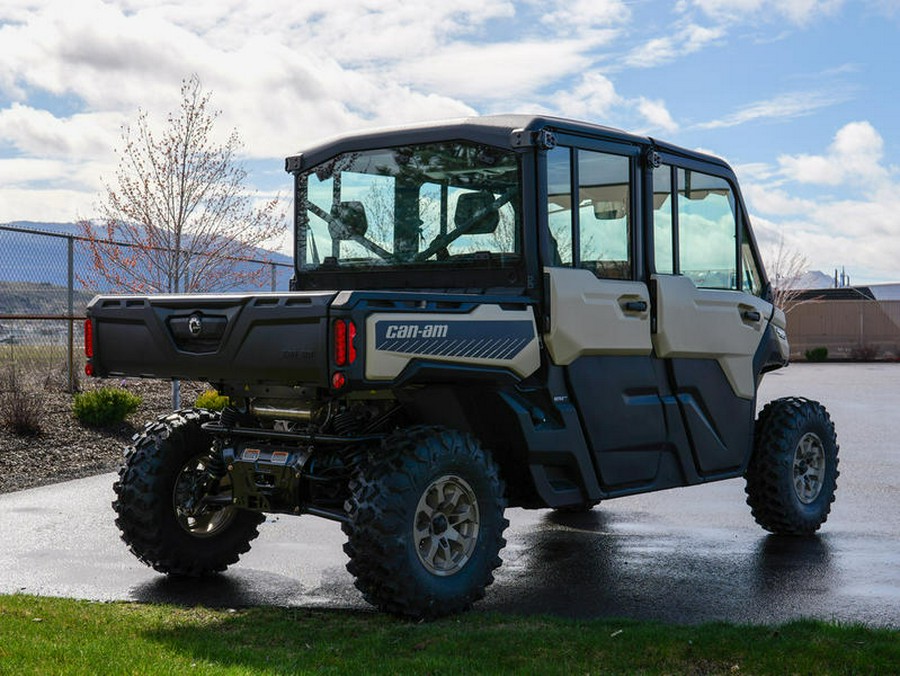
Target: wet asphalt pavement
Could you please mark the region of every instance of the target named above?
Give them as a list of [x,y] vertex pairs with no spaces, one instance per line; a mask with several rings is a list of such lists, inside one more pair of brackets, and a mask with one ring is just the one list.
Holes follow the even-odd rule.
[[[799,364],[765,377],[760,402],[794,393],[823,401],[836,423],[841,450],[837,500],[818,537],[786,538],[769,535],[755,524],[744,501],[743,479],[612,500],[583,515],[563,515],[548,511],[507,510],[511,524],[496,581],[476,610],[578,617],[622,617],[689,623],[720,620],[743,623],[780,622],[806,617],[900,628],[900,364]],[[170,579],[147,568],[128,553],[118,537],[111,508],[113,475],[106,475],[0,496],[0,593],[25,593],[97,600],[124,600],[227,607],[260,605],[368,609],[344,568],[340,525],[312,517],[269,517],[251,551],[225,574],[202,580]]]

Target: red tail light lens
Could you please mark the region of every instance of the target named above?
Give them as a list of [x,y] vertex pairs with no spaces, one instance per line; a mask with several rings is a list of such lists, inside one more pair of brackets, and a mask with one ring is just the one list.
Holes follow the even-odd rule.
[[334,321],[333,327],[334,343],[334,361],[336,366],[345,366],[354,363],[357,357],[357,352],[355,344],[355,340],[357,332],[354,322],[340,319]]
[[347,345],[348,363],[352,364],[356,361],[357,353],[355,344],[355,340],[357,332],[354,322],[349,322],[348,324]]
[[333,328],[334,330],[334,361],[337,366],[343,366],[347,364],[348,355],[347,346],[347,338],[348,334],[347,323],[343,320],[339,319],[334,322]]
[[92,323],[89,318],[85,320],[84,327],[84,346],[85,354],[88,358],[92,358],[94,356],[93,333]]

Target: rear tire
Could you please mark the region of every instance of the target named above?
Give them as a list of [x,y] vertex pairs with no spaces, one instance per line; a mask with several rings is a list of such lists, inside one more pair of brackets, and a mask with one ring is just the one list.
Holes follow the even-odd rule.
[[227,492],[227,477],[213,481],[205,471],[210,461],[212,437],[201,428],[202,424],[216,419],[216,414],[203,410],[193,409],[179,411],[163,417],[145,427],[125,453],[125,459],[114,487],[116,498],[113,504],[122,538],[136,557],[159,572],[178,575],[196,576],[223,571],[250,548],[250,542],[258,536],[257,526],[264,520],[264,515],[227,506],[202,505],[197,499],[209,492]]
[[396,432],[384,441],[381,448],[372,452],[367,463],[358,470],[350,485],[351,496],[346,506],[351,520],[342,527],[349,539],[344,549],[350,558],[347,568],[356,578],[355,584],[369,603],[386,612],[418,618],[434,618],[462,611],[484,595],[485,588],[493,582],[493,571],[502,563],[498,555],[505,543],[502,534],[509,522],[502,516],[505,508],[504,487],[493,459],[471,436],[443,428],[416,427]]
[[745,474],[747,499],[755,519],[764,529],[777,534],[803,535],[814,533],[827,519],[837,486],[838,468],[838,446],[833,424],[825,408],[817,402],[796,397],[774,400],[765,406],[756,422],[754,451]]

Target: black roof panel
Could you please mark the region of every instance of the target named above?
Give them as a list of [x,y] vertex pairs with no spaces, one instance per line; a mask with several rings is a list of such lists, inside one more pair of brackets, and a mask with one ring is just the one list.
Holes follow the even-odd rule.
[[442,120],[382,128],[374,128],[343,134],[326,139],[305,149],[299,154],[288,158],[288,169],[294,171],[317,164],[340,153],[379,147],[453,139],[467,140],[485,144],[512,148],[514,144],[513,134],[520,131],[526,133],[549,129],[555,132],[642,145],[654,145],[667,152],[725,165],[722,159],[692,151],[647,137],[633,134],[617,129],[587,122],[542,115],[516,114],[504,114]]

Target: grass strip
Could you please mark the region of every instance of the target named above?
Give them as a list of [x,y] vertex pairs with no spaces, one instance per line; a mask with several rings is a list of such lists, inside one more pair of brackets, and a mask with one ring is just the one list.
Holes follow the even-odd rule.
[[532,674],[647,673],[796,674],[895,673],[900,669],[900,631],[802,620],[779,626],[741,626],[722,623],[688,626],[610,619],[579,621],[547,617],[522,617],[472,613],[429,623],[415,623],[372,612],[275,608],[227,610],[120,603],[102,603],[21,595],[0,596],[0,674],[89,674],[130,673],[153,674],[412,673],[501,673]]

